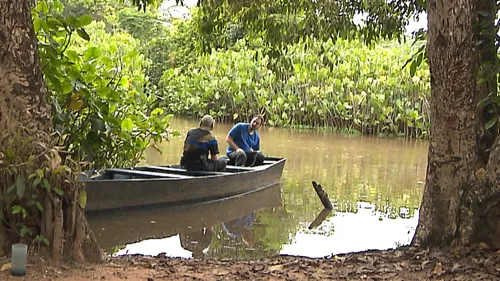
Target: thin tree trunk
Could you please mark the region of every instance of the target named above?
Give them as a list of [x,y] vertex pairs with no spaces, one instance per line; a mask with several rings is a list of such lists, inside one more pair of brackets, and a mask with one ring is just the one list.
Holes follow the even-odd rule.
[[[485,229],[481,225],[496,225],[498,220],[490,214],[495,212],[495,208],[486,209],[486,202],[494,201],[498,195],[493,192],[499,188],[478,172],[482,168],[478,153],[478,138],[485,123],[477,106],[483,94],[476,86],[476,72],[480,60],[475,49],[474,24],[476,17],[476,0],[430,0],[428,10],[428,40],[427,44],[431,77],[431,120],[427,175],[425,189],[420,211],[419,224],[412,244],[423,246],[466,245],[476,242],[485,242],[491,245],[496,245],[500,232],[492,227]],[[484,240],[485,236],[492,239]]]

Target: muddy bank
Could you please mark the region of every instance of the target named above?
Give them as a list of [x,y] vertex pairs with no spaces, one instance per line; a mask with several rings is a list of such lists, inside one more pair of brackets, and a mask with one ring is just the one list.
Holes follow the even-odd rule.
[[[91,264],[82,265],[70,264],[58,269],[51,267],[49,263],[41,259],[31,260],[26,277],[10,277],[8,269],[0,273],[0,280],[127,280],[141,280],[145,281],[164,280],[500,280],[500,251],[489,249],[484,245],[478,245],[474,247],[455,249],[425,250],[408,247],[386,251],[368,251],[315,259],[287,256],[280,256],[252,261],[171,259],[160,255],[156,257],[142,256],[125,256],[107,259],[105,263],[99,265]],[[9,260],[4,257],[1,264]]]

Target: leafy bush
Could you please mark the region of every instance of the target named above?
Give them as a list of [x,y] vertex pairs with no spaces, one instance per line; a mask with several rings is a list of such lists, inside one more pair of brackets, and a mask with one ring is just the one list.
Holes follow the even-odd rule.
[[53,121],[58,137],[58,144],[64,147],[71,158],[78,161],[85,160],[93,163],[95,168],[108,167],[119,167],[135,165],[140,159],[144,150],[149,146],[151,140],[160,141],[165,136],[168,118],[162,109],[149,107],[156,101],[156,96],[148,88],[148,82],[143,70],[146,64],[144,57],[139,53],[137,40],[125,33],[108,34],[104,29],[105,25],[101,22],[93,22],[90,15],[64,17],[62,13],[63,7],[60,3],[56,2],[39,2],[33,12],[35,31],[38,35],[40,56],[48,89],[48,100],[52,107]]
[[410,77],[408,72],[400,69],[410,51],[410,46],[388,42],[368,48],[360,41],[338,40],[335,44],[331,41],[322,42],[311,39],[289,46],[280,58],[270,58],[262,48],[256,47],[258,43],[252,42],[252,47],[242,39],[229,50],[213,50],[211,54],[200,56],[189,72],[182,72],[180,68],[170,69],[165,72],[159,85],[163,93],[163,102],[168,109],[174,113],[184,115],[198,115],[204,112],[209,112],[220,119],[237,119],[246,120],[249,116],[258,112],[266,114],[270,125],[297,127],[331,127],[355,130],[367,133],[377,133],[423,137],[427,137],[429,122],[428,113],[429,80],[428,69],[424,68],[417,70],[414,77]]

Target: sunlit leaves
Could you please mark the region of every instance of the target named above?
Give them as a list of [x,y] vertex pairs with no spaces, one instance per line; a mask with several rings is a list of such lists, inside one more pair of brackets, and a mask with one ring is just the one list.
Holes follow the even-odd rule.
[[121,123],[121,129],[125,131],[130,132],[133,130],[134,126],[134,124],[131,118],[125,118]]

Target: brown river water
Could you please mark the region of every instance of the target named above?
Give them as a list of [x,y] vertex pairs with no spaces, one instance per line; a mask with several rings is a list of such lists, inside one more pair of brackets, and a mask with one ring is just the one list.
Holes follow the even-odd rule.
[[[113,255],[136,254],[157,255],[164,252],[166,256],[187,258],[198,257],[210,258],[255,259],[282,254],[315,257],[373,249],[387,249],[410,243],[418,221],[418,210],[425,181],[428,143],[424,141],[344,135],[323,131],[283,129],[263,126],[259,132],[261,136],[261,149],[267,155],[287,158],[280,185],[248,195],[195,205],[89,215],[89,222],[99,242],[106,252]],[[182,134],[160,144],[161,154],[154,149],[147,149],[143,165],[177,164],[182,153],[182,147],[186,132],[199,124],[197,120],[175,119],[171,127]],[[323,207],[312,186],[311,181],[319,182],[327,193],[335,207],[333,212],[322,211]],[[232,124],[216,124],[214,134],[219,141],[219,149],[224,155],[226,147],[224,139]]]

